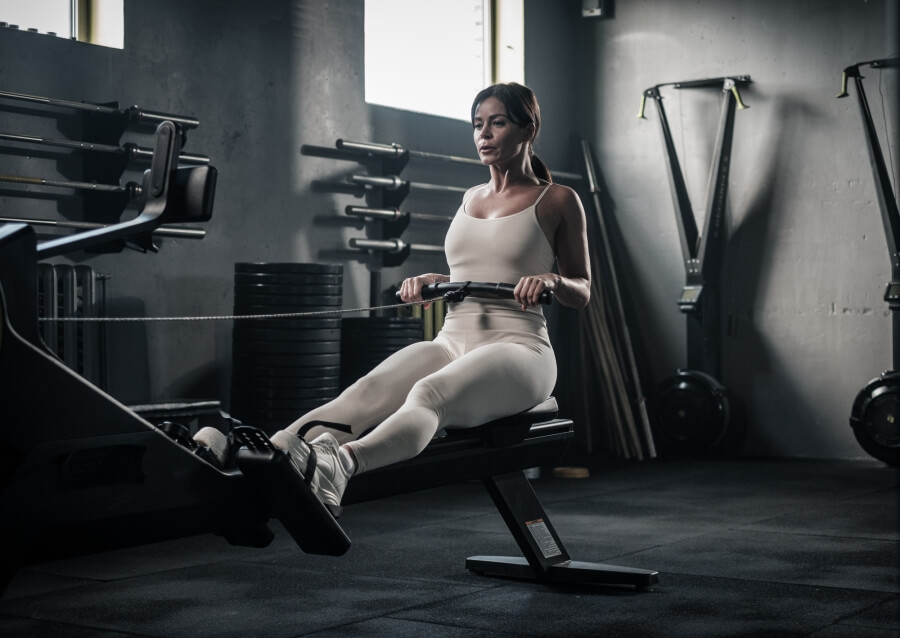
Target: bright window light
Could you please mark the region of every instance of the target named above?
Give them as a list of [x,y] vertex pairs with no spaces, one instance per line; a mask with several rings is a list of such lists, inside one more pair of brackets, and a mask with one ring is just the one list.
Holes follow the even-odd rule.
[[22,31],[31,29],[44,34],[52,33],[60,37],[120,49],[124,48],[124,0],[0,0],[0,22],[18,26]]
[[494,0],[493,53],[493,82],[512,82],[525,83],[524,62],[524,11],[523,0]]
[[492,72],[490,8],[492,0],[365,0],[365,98],[368,103],[469,121],[471,100],[476,93],[490,83]]
[[29,0],[25,2],[18,0],[0,0],[0,22],[5,22],[11,25],[17,25],[20,30],[36,29],[39,33],[53,33],[60,37],[71,38],[73,34],[72,0]]
[[76,0],[78,7],[78,39],[95,44],[120,49],[124,48],[124,0]]

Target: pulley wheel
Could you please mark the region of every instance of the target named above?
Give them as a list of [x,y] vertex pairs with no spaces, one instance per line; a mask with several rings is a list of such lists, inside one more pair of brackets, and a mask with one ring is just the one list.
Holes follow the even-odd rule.
[[857,396],[853,405],[850,421],[855,437],[865,451],[875,458],[895,467],[900,466],[900,372],[888,371],[868,383]]
[[679,370],[676,375],[666,380],[660,385],[657,402],[659,423],[663,436],[675,446],[687,450],[703,451],[712,449],[721,442],[728,427],[731,411],[727,394],[724,387],[710,375],[698,371],[688,370]]

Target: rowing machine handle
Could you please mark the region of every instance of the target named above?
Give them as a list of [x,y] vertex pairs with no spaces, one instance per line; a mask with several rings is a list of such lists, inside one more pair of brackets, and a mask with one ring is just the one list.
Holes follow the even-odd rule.
[[[462,297],[458,301],[468,296],[481,298],[514,300],[515,285],[507,283],[471,282],[445,282],[424,285],[422,289],[422,299],[433,299],[450,295],[458,294]],[[553,303],[554,293],[549,290],[542,291],[540,302],[546,305]],[[399,300],[399,291],[396,296]]]

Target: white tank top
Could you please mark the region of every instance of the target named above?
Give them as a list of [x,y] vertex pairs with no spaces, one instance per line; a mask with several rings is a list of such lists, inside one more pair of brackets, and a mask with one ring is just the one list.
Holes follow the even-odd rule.
[[[452,281],[498,282],[516,284],[522,276],[551,272],[555,261],[555,255],[537,219],[536,207],[551,186],[547,185],[531,206],[517,213],[498,218],[482,219],[469,216],[465,210],[467,201],[463,201],[452,221],[447,233],[444,246]],[[520,312],[517,302],[479,300],[483,311],[515,309]],[[531,313],[544,316],[539,307],[527,309]],[[467,304],[456,304],[461,307]]]

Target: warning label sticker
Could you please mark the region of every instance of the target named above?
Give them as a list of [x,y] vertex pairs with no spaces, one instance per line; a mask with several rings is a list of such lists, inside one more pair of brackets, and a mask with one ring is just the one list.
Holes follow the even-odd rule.
[[526,522],[526,527],[529,530],[544,558],[550,558],[554,556],[558,556],[562,554],[551,533],[546,523],[540,518],[535,520]]

